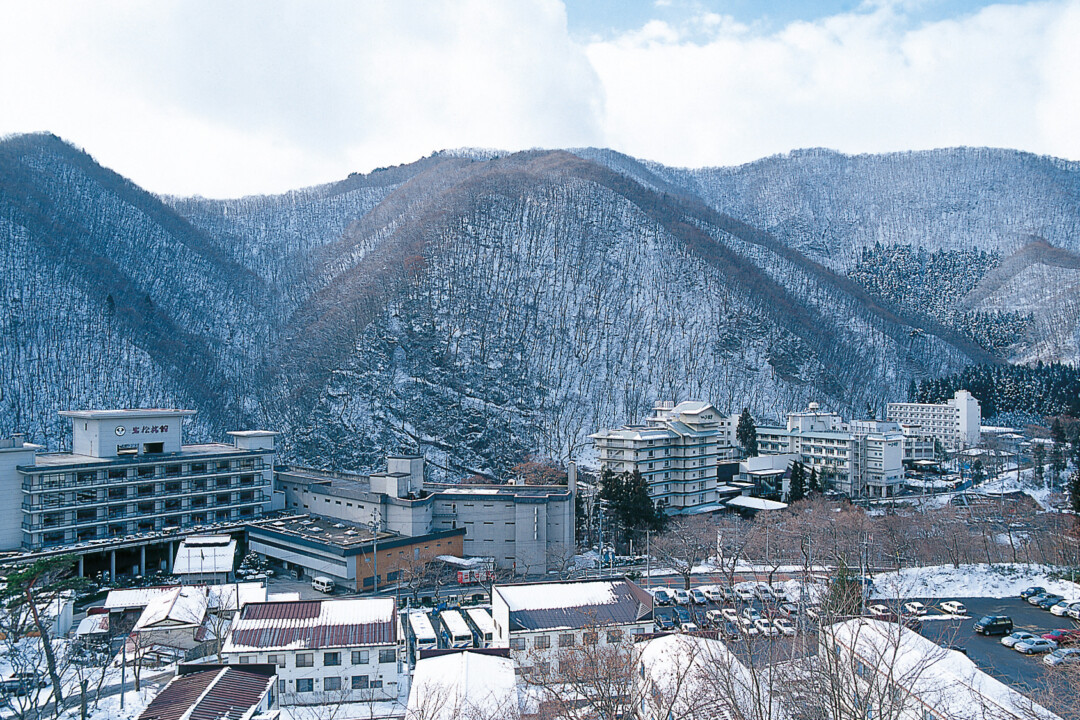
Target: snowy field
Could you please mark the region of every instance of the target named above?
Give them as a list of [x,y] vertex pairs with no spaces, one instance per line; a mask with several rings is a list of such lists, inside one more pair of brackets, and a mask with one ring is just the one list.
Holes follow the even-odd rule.
[[900,571],[875,575],[872,597],[880,599],[909,598],[983,597],[992,598],[1017,597],[1023,589],[1033,585],[1045,587],[1048,591],[1058,593],[1068,598],[1080,598],[1080,584],[1051,578],[1050,573],[1055,569],[1047,566],[1016,564],[972,564],[955,568],[951,565],[916,568],[906,568]]

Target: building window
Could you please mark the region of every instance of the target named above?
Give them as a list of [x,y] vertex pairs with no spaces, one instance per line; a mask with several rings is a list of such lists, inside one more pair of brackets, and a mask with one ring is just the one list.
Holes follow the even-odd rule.
[[296,667],[313,667],[313,653],[298,653],[296,656]]
[[126,478],[126,469],[112,469],[108,471],[108,478],[111,480],[120,480]]
[[190,484],[192,491],[204,491],[206,488],[206,479],[195,479],[197,480],[192,480]]
[[286,691],[286,681],[283,679],[279,679],[279,694],[284,694]]
[[525,648],[525,642],[523,638],[510,638],[510,650],[523,651]]
[[365,664],[369,662],[369,650],[357,650],[352,652],[352,665]]
[[396,662],[396,649],[380,649],[379,654],[379,663],[392,663]]
[[370,682],[370,687],[373,689],[381,689],[383,686],[383,681],[380,679],[375,679]]
[[163,442],[154,442],[150,443],[143,443],[143,454],[158,454],[163,453]]
[[239,664],[251,664],[255,662],[255,656],[245,655],[241,655],[239,658]]
[[540,635],[535,638],[535,648],[540,649],[545,649],[550,648],[550,637],[545,635]]
[[619,630],[611,630],[607,632],[607,640],[608,644],[619,644],[622,640],[622,632]]
[[367,675],[357,675],[351,677],[351,686],[352,690],[363,690],[369,688],[369,679]]
[[575,636],[571,633],[563,633],[559,635],[558,642],[560,648],[573,647],[575,643]]
[[340,652],[326,652],[323,657],[324,659],[324,666],[339,666],[341,663]]
[[341,691],[341,677],[325,677],[323,680],[323,690],[327,692]]
[[202,474],[206,472],[206,463],[193,463],[190,467],[190,474]]
[[149,484],[147,485],[141,485],[137,487],[137,491],[136,493],[138,497],[146,497],[154,495],[154,485]]
[[304,678],[302,679],[297,679],[296,684],[296,691],[299,693],[309,693],[313,692],[313,679],[309,678]]
[[127,487],[113,487],[108,489],[108,500],[121,500],[126,498],[127,494]]
[[587,645],[593,645],[597,644],[598,640],[598,633],[595,631],[585,631],[583,634],[583,643]]
[[275,665],[279,667],[285,667],[285,655],[272,655],[267,655],[267,663]]

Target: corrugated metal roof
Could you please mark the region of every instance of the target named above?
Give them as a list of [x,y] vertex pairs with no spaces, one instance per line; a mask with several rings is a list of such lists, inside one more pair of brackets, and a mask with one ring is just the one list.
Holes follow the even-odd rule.
[[138,720],[179,720],[187,714],[187,720],[232,720],[241,718],[257,705],[275,680],[275,676],[251,672],[231,667],[214,669],[177,676],[170,681],[140,715]]
[[261,603],[247,604],[233,625],[224,648],[224,652],[241,652],[272,649],[291,650],[388,644],[396,642],[395,601],[391,598],[366,598],[362,599]]
[[[653,609],[652,596],[631,581],[610,581],[611,601],[573,606],[567,604],[557,607],[544,607],[509,611],[509,622],[512,630],[533,630],[631,624],[650,618]],[[536,584],[536,592],[543,593],[543,584]],[[572,585],[572,583],[558,583],[557,585]],[[529,587],[525,584],[517,587]]]

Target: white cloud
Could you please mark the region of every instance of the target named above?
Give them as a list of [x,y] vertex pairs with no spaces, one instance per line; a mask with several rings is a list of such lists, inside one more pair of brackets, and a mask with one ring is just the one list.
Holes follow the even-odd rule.
[[66,0],[57,2],[1,3],[0,133],[50,130],[88,149],[102,162],[156,192],[215,195],[278,191],[415,159],[439,148],[473,146],[502,148],[608,146],[642,157],[683,165],[731,164],[798,147],[825,146],[853,152],[986,144],[1080,158],[1080,80],[1080,0],[992,6],[970,15],[923,25],[912,19],[921,0],[878,0],[852,12],[775,29],[703,12],[691,22],[648,21],[635,31],[578,44],[568,34],[565,8],[559,0],[385,0],[308,3],[256,0],[222,3],[209,0]]
[[903,3],[876,3],[861,11],[790,25],[772,34],[762,34],[729,20],[707,22],[716,31],[704,41],[674,27],[653,27],[589,46],[588,53],[606,91],[605,126],[608,145],[635,155],[681,165],[734,164],[799,147],[824,146],[851,152],[872,152],[960,145],[1004,146],[1076,158],[1080,157],[1075,120],[1080,87],[1080,59],[1075,38],[1080,36],[1080,2],[1073,1],[991,6],[964,17],[917,26],[905,13]]

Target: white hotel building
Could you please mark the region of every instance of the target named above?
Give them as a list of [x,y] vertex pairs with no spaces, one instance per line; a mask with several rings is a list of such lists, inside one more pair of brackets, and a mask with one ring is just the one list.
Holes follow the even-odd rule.
[[[80,555],[109,553],[108,568],[116,576],[118,550],[130,546],[118,567],[124,571],[146,572],[146,542],[169,543],[190,529],[241,524],[271,508],[276,432],[258,431],[230,432],[232,443],[183,444],[182,422],[195,411],[170,409],[70,411],[59,413],[72,421],[72,451],[43,453],[43,447],[27,443],[19,435],[0,442],[0,490],[11,500],[0,511],[0,550],[46,551],[63,548]],[[170,547],[166,556],[170,565],[174,552]]]
[[738,416],[724,416],[710,403],[688,401],[680,403],[658,402],[644,425],[628,425],[620,429],[602,430],[590,436],[598,452],[601,469],[619,473],[637,471],[648,483],[650,495],[657,506],[663,508],[670,514],[679,514],[691,509],[717,502],[717,459],[733,455]]
[[896,494],[904,479],[903,457],[904,453],[904,435],[897,423],[878,421],[853,421],[850,425],[843,422],[839,414],[819,411],[817,403],[811,403],[807,411],[788,414],[786,427],[757,427],[759,454],[766,455],[793,453],[799,455],[808,469],[816,470],[825,485],[852,497],[889,497]]
[[958,390],[953,398],[942,404],[918,403],[888,403],[887,408],[887,418],[892,421],[921,428],[921,434],[939,440],[948,451],[958,451],[977,445],[980,439],[981,409],[979,402],[967,390]]

